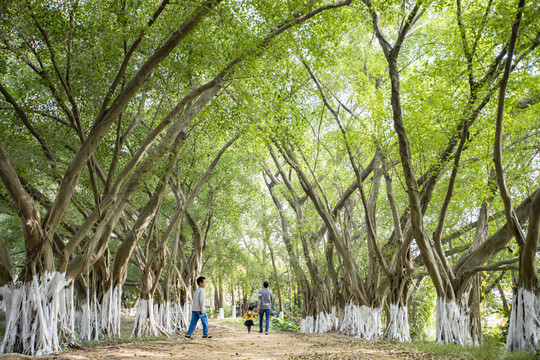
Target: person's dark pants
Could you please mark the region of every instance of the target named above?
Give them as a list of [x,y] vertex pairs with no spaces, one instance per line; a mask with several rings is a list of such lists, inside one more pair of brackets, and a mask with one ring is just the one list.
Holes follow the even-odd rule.
[[260,331],[258,332],[262,333],[263,331],[263,320],[266,314],[266,321],[265,328],[265,332],[268,332],[270,323],[270,314],[271,310],[269,309],[265,309],[267,310],[261,310],[261,312],[259,314],[259,321]]
[[248,332],[251,332],[251,326],[253,325],[247,325]]

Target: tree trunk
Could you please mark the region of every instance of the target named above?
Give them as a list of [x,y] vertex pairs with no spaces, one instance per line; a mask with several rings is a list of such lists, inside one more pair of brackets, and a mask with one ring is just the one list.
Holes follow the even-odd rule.
[[224,314],[224,303],[223,284],[223,280],[220,278],[218,282],[218,289],[219,291],[218,300],[219,318],[222,319],[225,317]]
[[[141,285],[139,294],[140,300],[138,304],[134,324],[134,328],[132,333],[132,337],[141,337],[158,336],[162,335],[169,336],[162,323],[159,308],[161,304],[162,296],[156,296],[156,291],[160,282],[161,274],[166,262],[165,253],[165,249],[154,244],[157,242],[157,236],[151,231],[146,243],[152,242],[154,252],[145,254],[145,262],[139,265],[142,274]],[[156,264],[156,253],[162,253],[161,261]]]
[[[272,172],[267,171],[267,175],[271,179],[271,183],[267,182],[268,187],[281,218],[285,244],[290,258],[292,260],[294,273],[301,276],[296,279],[302,284],[296,288],[298,297],[300,299],[300,291],[306,299],[304,303],[304,318],[302,321],[301,331],[309,333],[317,330],[317,332],[325,332],[334,326],[333,322],[327,321],[328,317],[332,317],[331,313],[332,309],[330,291],[320,272],[314,257],[309,237],[307,231],[302,231],[300,236],[306,264],[311,276],[311,289],[303,271],[296,261],[290,244],[289,237],[284,237],[288,232],[288,226],[283,228],[284,224],[288,224],[280,202],[273,192],[273,187],[278,181],[271,176]],[[302,205],[287,175],[281,165],[279,160],[273,151],[272,147],[268,144],[268,149],[272,157],[280,175],[289,193],[291,198],[289,202],[295,213],[297,219],[297,223],[307,228],[307,222],[304,216]],[[319,325],[319,318],[323,325]],[[315,236],[319,236],[320,232]]]
[[397,272],[390,280],[390,287],[388,295],[388,319],[384,337],[390,340],[405,342],[410,342],[410,338],[408,316],[408,292],[411,282],[410,277],[398,274]]
[[5,152],[4,148],[0,144],[0,178],[7,189],[12,199],[21,219],[24,237],[26,254],[26,261],[24,267],[19,276],[19,280],[25,282],[30,282],[35,275],[41,272],[54,272],[54,264],[52,258],[52,252],[51,243],[45,240],[41,224],[41,219],[39,211],[32,199],[25,190],[20,181]]
[[236,307],[235,294],[234,284],[234,280],[233,278],[231,285],[231,318],[233,318],[233,319],[237,317]]
[[168,161],[163,174],[154,192],[141,211],[133,227],[119,247],[115,256],[113,268],[113,288],[121,287],[125,279],[127,269],[131,255],[137,243],[151,221],[160,209],[162,200],[175,164],[177,159],[178,154],[185,140],[185,132],[180,133],[171,149],[168,157]]
[[519,256],[519,275],[517,286],[514,290],[511,312],[509,322],[508,336],[506,342],[505,349],[510,350],[531,350],[540,348],[540,289],[536,266],[536,251],[539,245],[540,223],[540,191],[537,191],[532,201],[528,226],[527,233],[524,243],[520,243]]
[[[337,305],[342,309],[333,306],[331,312],[325,313],[321,312],[315,317],[309,316],[302,321],[302,330],[308,332],[325,332],[337,327],[339,320],[343,321],[338,329],[352,336],[371,338],[378,335],[380,328],[380,307],[376,305],[372,306],[368,298],[365,286],[357,265],[344,239],[344,235],[340,233],[336,220],[313,186],[300,166],[289,145],[285,144],[280,150],[287,163],[293,168],[298,176],[301,185],[305,193],[309,197],[328,231],[328,244],[335,245],[337,252],[342,262],[343,287],[335,294],[351,302]],[[319,293],[312,292],[314,297],[319,297]],[[378,297],[374,294],[371,298],[377,301]],[[318,189],[322,192],[322,188],[317,184]],[[338,288],[339,284],[335,282],[334,286]],[[337,312],[342,310],[342,314]],[[312,300],[315,304],[318,302]]]
[[508,350],[530,350],[540,348],[540,282],[538,278],[536,266],[536,252],[538,248],[540,229],[540,195],[538,191],[532,200],[527,235],[525,236],[519,220],[513,207],[511,198],[505,181],[502,160],[502,142],[503,124],[506,90],[512,68],[512,61],[516,45],[525,4],[525,0],[520,0],[518,6],[510,38],[503,76],[500,83],[494,146],[494,161],[500,195],[504,204],[505,214],[508,226],[519,247],[519,275],[517,287],[514,291],[514,295],[508,330],[508,335],[505,347]]
[[474,343],[478,345],[482,345],[483,343],[482,333],[481,314],[480,315],[481,307],[481,302],[482,282],[480,278],[481,274],[477,274],[474,277],[472,287],[471,302],[472,302],[470,319],[471,329],[470,328],[472,338]]
[[270,254],[273,268],[274,276],[275,281],[278,294],[278,298],[280,311],[279,317],[282,318],[284,317],[283,308],[283,301],[280,283],[274,254],[273,248],[271,244],[270,243],[270,239],[266,239],[266,243],[269,249]]
[[10,254],[9,250],[5,244],[4,239],[0,235],[0,287],[12,282],[14,279],[14,269],[12,260]]
[[[41,225],[40,214],[32,199],[25,191],[2,146],[0,144],[0,178],[5,185],[13,200],[20,216],[25,240],[26,262],[17,282],[12,282],[0,289],[0,294],[3,298],[6,306],[6,330],[3,341],[0,345],[0,353],[16,352],[31,355],[46,355],[60,350],[64,343],[74,342],[75,309],[73,295],[73,282],[66,280],[63,274],[53,271],[52,252],[51,244],[46,241]],[[13,268],[10,262],[9,252],[2,241],[0,248],[0,253],[4,261],[3,281],[13,277]]]

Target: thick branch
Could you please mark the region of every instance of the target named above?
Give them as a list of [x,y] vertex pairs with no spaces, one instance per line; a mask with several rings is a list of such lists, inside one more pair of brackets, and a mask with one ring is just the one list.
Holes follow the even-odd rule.
[[525,238],[514,210],[508,189],[505,182],[502,161],[502,138],[504,110],[506,90],[511,70],[514,52],[517,41],[525,0],[520,0],[514,24],[513,23],[511,36],[508,48],[508,53],[506,61],[505,68],[499,87],[499,98],[497,111],[494,150],[494,158],[495,168],[500,195],[503,201],[505,210],[505,214],[509,228],[518,243],[520,247],[525,243]]

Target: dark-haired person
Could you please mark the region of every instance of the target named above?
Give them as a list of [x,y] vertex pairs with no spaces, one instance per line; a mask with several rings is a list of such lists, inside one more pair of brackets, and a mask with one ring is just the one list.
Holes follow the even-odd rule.
[[208,334],[208,319],[207,315],[205,311],[205,296],[206,278],[201,276],[197,278],[197,285],[199,286],[195,293],[193,297],[191,322],[188,330],[184,339],[191,340],[191,336],[195,329],[199,319],[200,319],[202,324],[203,330],[203,339],[209,339],[213,337]]
[[272,290],[268,289],[269,284],[268,281],[264,281],[263,285],[263,289],[260,290],[258,296],[258,307],[260,332],[262,335],[263,329],[263,320],[266,314],[265,334],[268,335],[270,320],[270,314],[273,301],[273,297]]
[[248,330],[248,334],[251,333],[251,328],[253,325],[253,318],[258,315],[258,313],[254,311],[252,310],[254,310],[253,306],[249,306],[248,309],[248,310],[242,317],[246,319],[245,323],[243,324],[246,326]]

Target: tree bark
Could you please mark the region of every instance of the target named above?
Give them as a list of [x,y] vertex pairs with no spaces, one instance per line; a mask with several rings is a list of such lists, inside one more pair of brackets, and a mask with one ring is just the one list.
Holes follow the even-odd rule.
[[9,250],[6,245],[3,238],[0,235],[0,287],[12,282],[15,277],[13,264]]
[[30,195],[26,192],[9,160],[4,149],[0,144],[0,178],[7,189],[12,199],[21,219],[25,243],[26,257],[25,266],[19,276],[19,280],[26,282],[31,280],[34,275],[41,271],[46,271],[53,272],[54,266],[52,255],[51,243],[45,238],[42,230],[40,213]]
[[272,265],[273,267],[274,277],[278,294],[278,298],[280,311],[280,314],[282,314],[284,310],[283,307],[283,301],[281,287],[281,281],[279,280],[279,276],[276,264],[273,247],[272,246],[269,239],[267,239],[267,246],[268,246],[271,257]]

